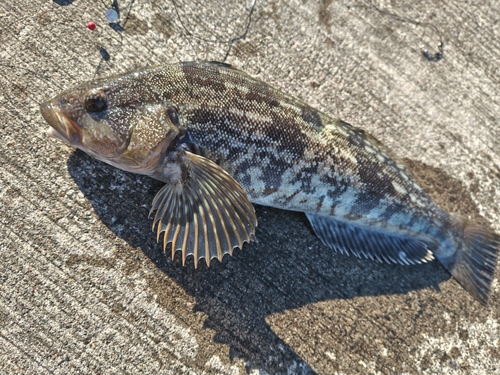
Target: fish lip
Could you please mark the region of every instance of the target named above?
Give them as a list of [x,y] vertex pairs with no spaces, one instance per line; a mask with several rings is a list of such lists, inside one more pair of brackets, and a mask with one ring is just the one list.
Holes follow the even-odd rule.
[[47,133],[50,137],[58,139],[70,145],[77,146],[81,144],[82,137],[79,125],[59,111],[56,105],[55,106],[52,100],[40,104],[40,111],[43,117],[50,127],[47,131]]

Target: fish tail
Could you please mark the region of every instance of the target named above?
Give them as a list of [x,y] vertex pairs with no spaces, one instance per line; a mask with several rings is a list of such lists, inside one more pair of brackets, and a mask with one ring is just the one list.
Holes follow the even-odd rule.
[[489,296],[493,279],[495,275],[495,271],[500,245],[500,236],[469,221],[467,219],[454,217],[454,239],[455,248],[451,256],[437,253],[435,255],[461,285],[475,298],[483,304],[487,303]]

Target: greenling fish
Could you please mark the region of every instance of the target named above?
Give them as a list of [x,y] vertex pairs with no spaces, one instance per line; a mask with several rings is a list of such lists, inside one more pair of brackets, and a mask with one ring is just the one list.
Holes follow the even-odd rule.
[[452,216],[435,205],[419,186],[403,162],[370,134],[314,109],[300,101],[226,64],[214,62],[185,62],[142,69],[128,74],[86,83],[63,93],[41,105],[42,115],[50,125],[49,135],[81,149],[95,158],[127,171],[147,175],[166,183],[154,198],[151,212],[156,211],[153,228],[157,225],[157,239],[163,236],[164,248],[171,243],[172,256],[180,249],[184,263],[187,256],[193,255],[195,265],[203,257],[209,265],[212,258],[219,258],[254,238],[257,221],[252,202],[288,210],[305,212],[316,234],[326,246],[337,251],[388,263],[415,264],[437,258],[468,292],[484,304],[488,300],[500,245],[500,236],[459,217]]

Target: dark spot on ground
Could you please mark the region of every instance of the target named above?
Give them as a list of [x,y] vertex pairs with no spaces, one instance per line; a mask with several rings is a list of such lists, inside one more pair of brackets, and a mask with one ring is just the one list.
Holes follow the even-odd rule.
[[103,258],[99,257],[92,256],[78,255],[71,255],[66,262],[66,265],[70,267],[74,267],[80,264],[87,266],[91,266],[106,269],[110,269],[114,266],[111,265],[112,259]]
[[139,18],[135,15],[133,14],[129,14],[126,21],[124,28],[128,33],[133,34],[145,35],[147,32],[149,28],[147,22]]
[[467,330],[464,329],[459,332],[459,338],[463,341],[467,341],[469,339],[469,335]]
[[442,363],[447,362],[452,358],[446,353],[443,353],[440,358],[440,360]]
[[322,26],[323,25],[329,29],[330,29],[331,25],[331,20],[332,18],[330,13],[328,9],[329,5],[334,1],[332,0],[322,0],[320,5],[319,14],[319,22]]
[[43,12],[37,16],[37,24],[40,26],[44,26],[48,24],[52,21],[52,17],[51,19],[49,12]]
[[171,20],[164,14],[160,13],[156,13],[153,20],[152,25],[153,29],[157,32],[163,35],[167,40],[172,36],[174,35],[175,31],[175,27]]
[[281,16],[282,12],[280,6],[274,2],[269,5],[271,5],[271,9],[270,11],[268,7],[263,7],[259,9],[258,14],[260,18],[264,18],[265,19],[269,18],[269,17],[273,19],[275,26],[278,31],[282,31]]
[[14,96],[21,99],[26,99],[28,95],[27,94],[27,87],[21,84],[13,83],[11,87],[11,91],[10,93]]
[[328,47],[332,48],[332,47],[336,46],[336,42],[330,38],[328,37],[325,38],[325,43]]
[[257,55],[258,51],[258,49],[252,42],[248,41],[244,41],[242,42],[238,42],[233,48],[233,52],[235,56],[240,57],[253,56]]
[[460,350],[455,346],[453,347],[452,347],[449,354],[452,358],[456,358],[460,356],[461,354]]
[[470,186],[470,191],[473,193],[478,193],[479,191],[479,183],[476,181],[474,181]]

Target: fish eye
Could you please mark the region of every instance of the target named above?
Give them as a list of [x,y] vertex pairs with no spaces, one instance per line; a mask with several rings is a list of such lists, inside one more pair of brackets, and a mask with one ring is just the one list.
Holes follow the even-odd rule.
[[107,108],[107,104],[106,100],[102,97],[98,96],[92,96],[87,98],[86,99],[84,105],[86,111],[94,113],[103,111]]

